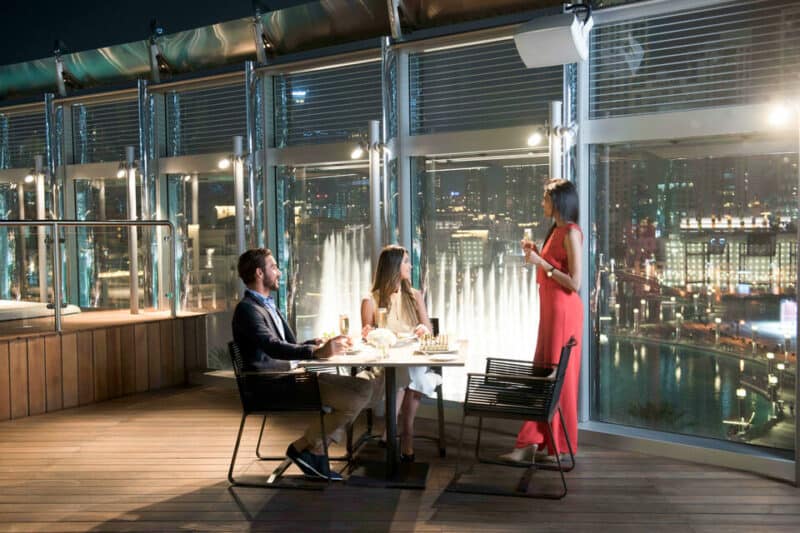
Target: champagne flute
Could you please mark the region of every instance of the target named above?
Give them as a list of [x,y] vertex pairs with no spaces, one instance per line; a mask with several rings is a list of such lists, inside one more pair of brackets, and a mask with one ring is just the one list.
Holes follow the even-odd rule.
[[339,317],[339,328],[341,335],[348,335],[349,331],[349,316],[346,314],[341,314]]

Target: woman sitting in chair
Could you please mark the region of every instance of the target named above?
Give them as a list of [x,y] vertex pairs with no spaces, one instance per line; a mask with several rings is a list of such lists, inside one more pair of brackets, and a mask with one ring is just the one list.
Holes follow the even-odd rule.
[[[370,330],[378,325],[378,308],[385,308],[387,312],[386,324],[381,325],[401,336],[413,334],[419,336],[430,333],[432,328],[421,293],[411,286],[411,263],[407,250],[401,246],[391,245],[384,248],[380,255],[374,278],[371,294],[361,301],[362,336],[366,337]],[[401,433],[401,461],[414,462],[413,434],[413,422],[423,394],[430,396],[434,394],[436,388],[441,382],[441,376],[433,372],[427,367],[408,367],[408,374],[398,374],[398,380],[401,385],[398,390],[397,405],[399,413],[399,426]]]

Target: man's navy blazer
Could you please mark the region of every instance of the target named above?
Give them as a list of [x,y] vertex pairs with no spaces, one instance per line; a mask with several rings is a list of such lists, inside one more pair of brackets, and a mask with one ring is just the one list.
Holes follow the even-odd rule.
[[313,340],[303,344],[297,342],[295,335],[286,321],[281,314],[277,313],[282,322],[285,340],[282,340],[278,329],[271,315],[259,300],[247,292],[237,305],[234,312],[232,323],[233,337],[238,346],[243,359],[245,371],[266,370],[284,371],[291,369],[290,360],[312,359],[315,346]]

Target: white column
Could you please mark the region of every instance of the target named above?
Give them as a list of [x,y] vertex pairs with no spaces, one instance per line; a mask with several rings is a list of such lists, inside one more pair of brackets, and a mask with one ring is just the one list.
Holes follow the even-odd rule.
[[373,149],[380,139],[380,122],[376,120],[369,120],[369,148],[368,152],[369,160],[370,214],[372,253],[372,265],[377,265],[377,261],[382,247],[382,236],[383,232],[381,214],[381,188],[380,163],[381,155],[380,150]]
[[549,119],[550,123],[549,148],[550,178],[563,178],[562,159],[563,150],[562,149],[562,139],[560,135],[554,134],[562,124],[562,101],[550,101],[550,115]]
[[[129,260],[130,266],[129,270],[130,282],[130,310],[131,314],[139,314],[138,288],[138,238],[137,227],[131,226],[129,229]],[[129,145],[126,149],[127,182],[128,190],[127,194],[128,206],[128,219],[132,221],[137,221],[136,177],[135,156],[135,148]]]
[[[47,287],[47,262],[46,239],[46,226],[39,226],[37,230],[38,273],[40,297],[41,302],[48,302]],[[36,191],[36,218],[43,221],[46,217],[45,198],[45,177],[43,171],[43,155],[35,155],[35,170],[34,175]],[[53,246],[57,245],[57,236],[53,234]]]

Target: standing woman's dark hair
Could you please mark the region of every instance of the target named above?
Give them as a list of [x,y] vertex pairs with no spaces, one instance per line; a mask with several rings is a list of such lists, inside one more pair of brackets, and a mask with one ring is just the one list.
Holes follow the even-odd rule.
[[[545,185],[544,192],[550,199],[554,209],[565,223],[579,223],[579,200],[576,188],[572,182],[562,179],[551,179]],[[544,241],[546,243],[556,226],[555,221],[550,228]]]

